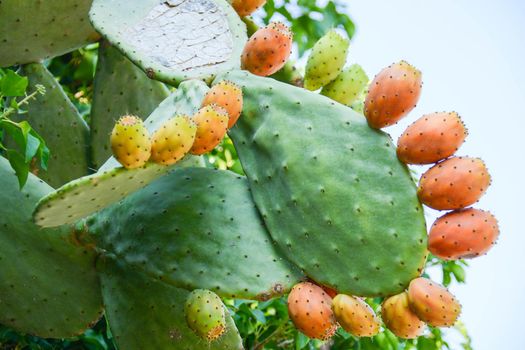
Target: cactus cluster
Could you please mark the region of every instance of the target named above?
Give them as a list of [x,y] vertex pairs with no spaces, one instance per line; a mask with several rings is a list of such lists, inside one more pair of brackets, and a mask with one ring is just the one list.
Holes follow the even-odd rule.
[[[437,327],[452,326],[462,311],[458,301],[444,287],[422,277],[429,252],[445,260],[472,258],[486,253],[500,235],[496,219],[491,213],[470,207],[484,194],[492,180],[482,160],[455,155],[468,133],[457,113],[427,114],[406,129],[395,147],[388,133],[379,129],[395,124],[413,109],[421,94],[422,74],[404,60],[385,68],[370,82],[360,65],[345,67],[349,42],[331,30],[314,47],[307,64],[304,89],[266,77],[284,68],[292,48],[292,30],[277,22],[255,31],[249,40],[240,16],[254,12],[263,1],[183,0],[94,0],[90,12],[91,22],[105,40],[100,44],[90,131],[53,77],[40,62],[22,67],[32,82],[46,85],[50,93],[29,109],[29,118],[45,115],[45,123],[35,118],[35,128],[47,139],[54,156],[48,172],[37,174],[57,190],[31,175],[24,193],[20,191],[6,160],[0,159],[2,198],[15,204],[0,208],[0,260],[21,262],[14,268],[1,264],[0,321],[24,332],[50,337],[67,337],[81,332],[100,317],[103,308],[119,349],[163,349],[232,350],[244,348],[239,333],[221,298],[265,300],[288,293],[288,311],[293,324],[308,337],[327,340],[341,327],[355,337],[371,337],[380,332],[382,323],[398,337],[410,339],[422,335],[426,324]],[[236,147],[245,176],[203,167],[202,156],[212,151],[227,133]],[[423,206],[450,211],[434,223],[428,236]],[[0,56],[0,65],[60,54],[64,47],[52,51],[13,58]],[[434,164],[415,185],[408,165]],[[383,298],[380,315],[367,304],[366,297]],[[86,41],[78,38],[63,46],[72,48]],[[13,11],[11,1],[3,1],[0,7]],[[171,94],[162,82],[178,86]],[[91,164],[99,171],[87,174]]]

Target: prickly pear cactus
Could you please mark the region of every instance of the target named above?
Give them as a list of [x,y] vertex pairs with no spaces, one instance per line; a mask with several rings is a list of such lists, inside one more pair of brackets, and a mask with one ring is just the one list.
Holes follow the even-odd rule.
[[199,168],[189,168],[176,170],[127,197],[122,201],[87,219],[82,229],[96,235],[97,245],[107,254],[147,274],[172,285],[190,290],[200,288],[212,290],[220,296],[264,300],[287,291],[304,276],[283,257],[279,249],[272,242],[252,201],[246,179],[230,172]]
[[219,72],[224,72],[240,67],[240,57],[244,44],[247,39],[245,26],[233,9],[225,0],[170,0],[166,1],[150,0],[94,0],[90,13],[91,21],[96,29],[152,78],[174,84],[190,78],[196,78],[209,80]]
[[87,16],[92,0],[43,1],[39,0],[2,0],[0,4],[0,67],[36,62],[66,53],[96,40],[100,37],[90,24]]
[[218,78],[230,80],[242,86],[244,94],[244,111],[239,121],[230,133],[249,181],[254,200],[272,236],[288,258],[318,283],[332,287],[342,293],[365,296],[391,295],[403,291],[411,280],[420,275],[427,256],[427,236],[422,207],[417,198],[416,187],[406,166],[398,161],[395,149],[388,135],[370,128],[365,119],[348,108],[319,95],[268,79],[260,78],[245,72],[232,72]]
[[[169,172],[173,168],[148,162],[144,167],[133,169],[127,169],[120,167],[118,162],[114,158],[110,158],[97,173],[74,180],[44,197],[39,203],[34,214],[35,221],[39,226],[50,227],[71,224],[93,213],[118,201],[127,195],[143,187],[155,179]],[[178,113],[185,113],[192,114],[197,110],[208,88],[204,83],[194,80],[180,85],[179,89],[162,102],[148,118],[145,122],[146,129],[151,132],[159,128],[162,123]],[[197,157],[190,156],[173,166],[200,166],[201,160]]]
[[18,187],[18,181],[7,160],[0,157],[0,203],[0,292],[0,323],[11,327],[21,332],[44,337],[62,338],[78,335],[99,319],[102,313],[102,303],[98,278],[94,267],[96,254],[90,249],[73,245],[68,241],[72,238],[67,228],[42,230],[31,221],[31,213],[37,201],[53,189],[30,173],[27,183],[21,192]]
[[97,71],[95,77],[92,107],[90,117],[90,138],[91,160],[97,170],[111,155],[111,151],[108,137],[115,122],[124,115],[133,115],[145,120],[162,101],[168,97],[169,91],[163,84],[149,79],[143,72],[107,42],[103,40],[100,44],[98,55]]

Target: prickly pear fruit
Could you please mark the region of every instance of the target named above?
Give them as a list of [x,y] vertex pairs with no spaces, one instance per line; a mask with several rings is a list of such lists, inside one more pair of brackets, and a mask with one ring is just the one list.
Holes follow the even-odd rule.
[[349,46],[349,41],[334,30],[331,30],[318,40],[314,46],[307,62],[305,75],[304,88],[314,91],[328,84],[337,78],[345,65]]
[[464,125],[459,116],[456,112],[440,112],[431,114],[425,115],[408,127],[399,139],[398,143],[397,152],[398,158],[403,162],[409,164],[430,164],[449,157],[454,154],[464,141],[468,133]]
[[359,64],[354,64],[339,74],[336,79],[324,87],[320,93],[344,105],[351,106],[354,102],[358,100],[362,92],[367,86],[369,79],[366,73]]
[[309,282],[303,282],[294,286],[289,295],[288,300],[288,309],[290,317],[297,329],[309,337],[312,338],[324,340],[331,338],[334,334],[338,327],[332,311],[332,299],[321,287]]
[[150,136],[141,119],[134,116],[128,115],[120,118],[115,125],[111,134],[110,141],[113,154],[118,161],[125,167],[129,169],[137,168],[142,166],[147,162],[150,157],[151,147],[151,141]]
[[184,157],[189,151],[194,143],[197,127],[195,123],[187,116],[183,115],[180,115],[170,119],[166,122],[154,133],[151,152],[151,161],[165,165],[172,165]]
[[409,305],[412,311],[423,321],[434,327],[450,327],[455,323],[461,311],[461,306],[454,296],[444,287],[423,277],[419,277],[411,281],[408,290]]
[[406,339],[413,339],[419,337],[423,332],[425,327],[425,323],[419,319],[415,313],[410,309],[409,304],[408,294],[405,292],[389,297],[383,301],[381,309],[381,315],[385,326],[397,336]]
[[473,208],[469,208],[448,213],[435,221],[430,231],[428,246],[430,252],[436,256],[445,260],[453,260],[458,259],[473,258],[486,253],[494,244],[498,238],[499,232],[498,224],[496,218],[489,212]]
[[419,98],[422,86],[422,75],[420,71],[405,61],[401,61],[390,66],[382,70],[374,79],[370,85],[368,94],[365,101],[365,108],[364,112],[370,126],[377,129],[392,125],[410,112],[416,105]]
[[478,158],[462,157],[453,157],[435,165],[422,175],[419,185],[418,192],[418,197],[422,203],[434,209],[441,210],[450,210],[463,208],[476,202],[483,195],[490,184],[491,178],[482,160]]
[[241,57],[241,62],[242,68],[249,71],[254,74],[261,76],[268,76],[277,72],[283,67],[291,54],[292,42],[292,33],[286,25],[278,22],[274,22],[265,27],[258,30],[249,39],[245,47]]
[[231,1],[232,6],[238,14],[238,15],[242,17],[251,15],[255,11],[266,3],[266,0],[235,0]]
[[228,128],[233,127],[237,121],[242,111],[243,105],[243,97],[241,88],[232,82],[223,80],[211,88],[206,94],[202,103],[202,107],[214,104],[225,109],[229,115]]
[[191,329],[201,338],[210,341],[215,340],[223,334],[226,328],[226,322],[224,306],[219,296],[208,290],[199,289],[191,292],[187,298],[184,309],[186,320],[189,327]]
[[321,286],[321,287],[332,299],[336,297],[339,293],[336,290],[326,286]]
[[359,298],[343,294],[339,294],[332,300],[332,309],[337,321],[342,328],[353,335],[359,337],[370,337],[375,335],[379,332],[380,326],[380,321],[371,307],[363,300]]
[[227,131],[229,117],[227,111],[223,108],[214,104],[201,108],[193,117],[193,121],[196,123],[197,127],[196,137],[190,152],[195,155],[200,155],[208,152],[212,150],[220,143]]

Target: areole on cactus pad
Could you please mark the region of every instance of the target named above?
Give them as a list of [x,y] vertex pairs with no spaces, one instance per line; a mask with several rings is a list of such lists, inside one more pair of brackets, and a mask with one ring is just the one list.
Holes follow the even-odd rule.
[[229,79],[243,88],[244,108],[242,116],[230,132],[249,181],[254,200],[272,236],[288,258],[316,282],[335,288],[338,292],[366,296],[390,295],[403,291],[411,280],[420,275],[427,256],[426,242],[427,238],[423,211],[417,197],[415,185],[406,166],[397,160],[396,151],[388,135],[369,127],[365,119],[348,108],[319,95],[269,79],[260,78],[245,72],[231,72],[216,80]]

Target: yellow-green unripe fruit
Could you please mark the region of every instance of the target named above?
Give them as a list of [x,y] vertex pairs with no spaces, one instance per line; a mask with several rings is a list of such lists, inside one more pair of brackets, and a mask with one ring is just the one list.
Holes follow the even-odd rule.
[[225,310],[221,299],[214,293],[208,290],[198,289],[190,293],[186,301],[184,310],[187,323],[190,329],[192,329],[197,335],[203,339],[210,341],[218,339],[224,332],[226,328]]
[[165,165],[172,165],[184,157],[189,151],[193,145],[195,138],[197,127],[190,117],[184,115],[180,115],[170,119],[161,126],[154,134],[152,139],[151,158],[153,162]]
[[340,73],[335,80],[324,87],[320,93],[344,105],[350,106],[360,98],[365,88],[367,87],[369,79],[366,73],[359,64],[354,64]]
[[314,46],[307,62],[304,85],[306,89],[314,91],[328,84],[337,78],[345,66],[349,45],[349,41],[340,35],[335,30],[331,30],[321,38]]
[[147,162],[150,157],[151,147],[151,141],[150,136],[141,119],[137,117],[128,115],[120,118],[113,128],[110,139],[111,146],[114,157],[126,168],[131,169],[141,167]]

